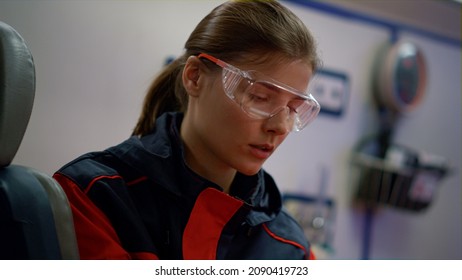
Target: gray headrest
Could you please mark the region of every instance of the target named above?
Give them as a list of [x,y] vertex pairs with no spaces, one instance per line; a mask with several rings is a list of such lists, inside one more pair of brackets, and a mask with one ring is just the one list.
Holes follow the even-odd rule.
[[35,93],[35,69],[32,56],[22,37],[10,26],[0,21],[0,168],[9,165],[13,159],[19,147],[24,135],[31,114]]

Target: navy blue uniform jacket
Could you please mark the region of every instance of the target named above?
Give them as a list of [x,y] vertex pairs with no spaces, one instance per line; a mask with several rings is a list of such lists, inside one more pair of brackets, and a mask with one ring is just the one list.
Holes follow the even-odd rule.
[[81,259],[313,259],[308,243],[300,226],[282,208],[281,196],[273,179],[263,170],[252,177],[237,173],[228,196],[219,186],[199,176],[189,169],[184,161],[183,148],[179,133],[182,117],[180,113],[167,113],[160,117],[152,134],[140,138],[134,136],[122,143],[104,151],[86,154],[64,166],[54,176],[65,190],[71,205]]

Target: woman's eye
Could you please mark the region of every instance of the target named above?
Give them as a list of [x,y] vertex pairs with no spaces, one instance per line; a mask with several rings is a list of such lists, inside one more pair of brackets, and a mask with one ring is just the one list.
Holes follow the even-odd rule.
[[249,99],[255,102],[272,102],[273,96],[272,92],[268,91],[270,90],[260,83],[252,83],[248,90]]
[[268,101],[268,97],[264,95],[252,93],[249,96],[250,100],[254,101],[255,102],[266,102]]

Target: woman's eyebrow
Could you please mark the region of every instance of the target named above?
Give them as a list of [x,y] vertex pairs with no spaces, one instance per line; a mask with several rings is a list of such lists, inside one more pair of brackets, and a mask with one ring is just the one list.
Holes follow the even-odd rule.
[[[278,93],[285,92],[286,92],[290,93],[291,92],[277,85],[265,81],[261,81],[257,83],[272,91],[274,91]],[[304,98],[298,95],[292,94],[292,93],[290,94],[294,97],[290,100],[305,100],[308,98]]]
[[281,89],[283,88],[278,87],[278,86],[268,82],[264,81],[260,81],[258,82],[257,80],[257,84],[258,84],[272,91],[275,91],[279,93],[284,90]]

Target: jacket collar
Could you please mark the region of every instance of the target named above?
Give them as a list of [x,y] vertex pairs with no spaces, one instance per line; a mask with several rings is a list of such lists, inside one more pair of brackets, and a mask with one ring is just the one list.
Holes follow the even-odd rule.
[[[184,160],[184,149],[179,131],[183,117],[182,113],[165,113],[157,119],[155,128],[152,133],[141,138],[133,136],[119,145],[108,149],[108,151],[125,162],[157,184],[176,195],[194,200],[205,189],[210,187],[222,190],[219,186],[199,176],[189,169]],[[242,200],[251,207],[250,213],[247,217],[247,221],[251,226],[274,219],[281,208],[281,196],[272,177],[262,169],[256,175],[248,176],[238,173],[232,183],[230,195]]]

